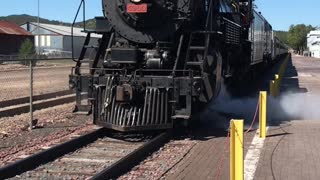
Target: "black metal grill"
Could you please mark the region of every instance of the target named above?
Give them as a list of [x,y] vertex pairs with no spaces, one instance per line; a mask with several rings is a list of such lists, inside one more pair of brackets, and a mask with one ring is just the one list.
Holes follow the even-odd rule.
[[116,101],[116,86],[108,86],[112,84],[113,77],[107,78],[107,83],[106,88],[98,88],[98,101],[103,99],[102,103],[97,102],[100,116],[97,123],[113,129],[125,131],[131,131],[147,129],[163,129],[172,128],[173,124],[171,118],[171,110],[168,103],[169,94],[169,90],[165,88],[147,88],[145,93],[143,105],[138,106],[134,104],[131,104],[119,102]]
[[240,44],[241,32],[241,26],[225,18],[223,18],[224,34],[225,43],[227,44],[231,44],[238,45]]

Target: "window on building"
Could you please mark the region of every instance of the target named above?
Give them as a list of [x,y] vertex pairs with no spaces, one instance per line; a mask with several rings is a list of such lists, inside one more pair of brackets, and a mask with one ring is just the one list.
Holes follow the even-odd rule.
[[51,46],[51,36],[46,36],[46,45],[47,47]]
[[38,41],[39,43],[38,35],[36,35],[35,38],[35,46],[38,47],[39,45]]
[[40,36],[41,38],[41,46],[44,47],[46,45],[45,42],[46,39],[44,38],[47,36]]

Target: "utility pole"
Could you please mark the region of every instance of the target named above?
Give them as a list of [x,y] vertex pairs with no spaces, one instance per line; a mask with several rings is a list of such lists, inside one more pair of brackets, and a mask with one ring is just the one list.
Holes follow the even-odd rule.
[[40,0],[38,0],[38,10],[37,25],[37,32],[38,40],[37,38],[38,42],[38,54],[40,57],[40,46],[41,48],[40,41]]
[[[32,130],[36,124],[34,120],[33,113],[33,62],[31,62],[35,59],[33,58],[32,57],[29,61],[30,69],[30,130]],[[37,39],[37,43],[38,45],[36,54],[35,58],[38,59],[40,58],[40,46],[41,48],[40,41],[40,0],[38,0],[38,5],[37,3],[38,9],[37,26],[37,32],[36,36],[38,37]]]

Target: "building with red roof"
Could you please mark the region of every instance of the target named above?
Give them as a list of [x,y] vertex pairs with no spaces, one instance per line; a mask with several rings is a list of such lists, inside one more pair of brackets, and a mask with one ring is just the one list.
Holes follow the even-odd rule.
[[32,43],[33,41],[34,43],[34,36],[29,32],[17,25],[13,23],[5,21],[0,21],[0,55],[17,55],[21,46],[21,45],[25,40],[30,39]]

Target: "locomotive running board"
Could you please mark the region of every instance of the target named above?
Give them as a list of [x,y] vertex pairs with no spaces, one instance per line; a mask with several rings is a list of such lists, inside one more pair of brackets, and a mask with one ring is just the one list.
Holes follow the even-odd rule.
[[188,115],[176,115],[172,116],[172,119],[185,119],[186,120],[190,119],[190,116]]

